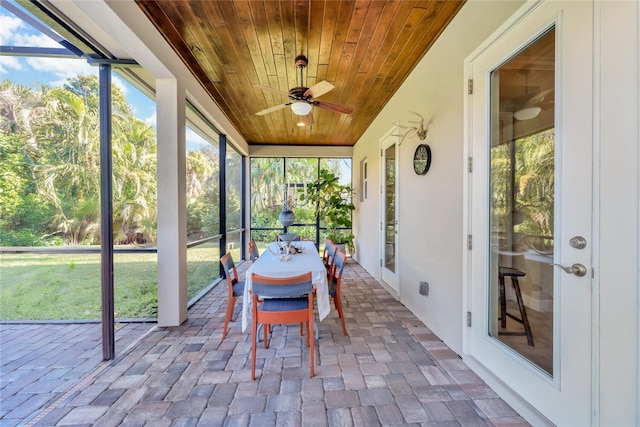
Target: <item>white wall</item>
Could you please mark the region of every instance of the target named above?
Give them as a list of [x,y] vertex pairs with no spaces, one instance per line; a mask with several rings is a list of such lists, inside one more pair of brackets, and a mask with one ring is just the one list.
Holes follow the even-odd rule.
[[[428,133],[426,141],[419,141],[417,137],[407,138],[401,143],[399,157],[399,255],[400,301],[457,353],[462,353],[463,307],[462,256],[464,238],[462,234],[462,193],[466,162],[463,158],[463,100],[466,93],[466,83],[463,79],[463,63],[466,56],[474,49],[520,6],[523,2],[505,2],[469,1],[463,8],[354,147],[354,183],[359,181],[361,160],[367,157],[369,172],[369,198],[357,204],[355,226],[357,245],[357,260],[375,278],[380,279],[380,208],[380,159],[379,140],[396,122],[402,125],[410,125],[407,121],[417,119],[410,111],[423,115]],[[431,168],[425,176],[417,176],[413,171],[412,160],[415,147],[422,142],[429,144],[432,152]],[[431,286],[427,297],[418,294],[419,281],[427,281]]]

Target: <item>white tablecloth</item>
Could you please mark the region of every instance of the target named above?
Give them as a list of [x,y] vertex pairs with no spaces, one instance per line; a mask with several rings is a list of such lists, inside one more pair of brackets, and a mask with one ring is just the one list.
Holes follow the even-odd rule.
[[[249,293],[251,289],[251,277],[252,273],[273,277],[289,277],[312,271],[312,280],[316,288],[316,298],[320,322],[330,313],[330,300],[329,296],[326,269],[313,242],[307,241],[295,242],[296,246],[302,245],[305,250],[301,253],[290,255],[290,260],[282,261],[266,248],[246,272],[246,278],[243,298],[242,313],[242,331],[244,332],[251,322],[252,311],[252,300]],[[278,253],[278,248],[275,243],[271,243],[270,247],[273,252]]]

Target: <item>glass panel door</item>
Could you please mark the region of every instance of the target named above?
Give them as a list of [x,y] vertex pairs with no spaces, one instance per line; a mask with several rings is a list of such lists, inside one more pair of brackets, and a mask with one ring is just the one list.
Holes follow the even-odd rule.
[[384,220],[385,228],[385,268],[391,272],[395,272],[396,234],[397,233],[396,226],[395,199],[396,199],[395,166],[395,144],[385,149],[385,216]]
[[398,196],[398,179],[397,138],[392,135],[382,140],[382,158],[381,179],[382,183],[381,216],[381,231],[383,235],[381,241],[382,245],[381,252],[381,278],[394,292],[399,293],[399,283],[397,267],[398,251],[398,227],[396,203]]

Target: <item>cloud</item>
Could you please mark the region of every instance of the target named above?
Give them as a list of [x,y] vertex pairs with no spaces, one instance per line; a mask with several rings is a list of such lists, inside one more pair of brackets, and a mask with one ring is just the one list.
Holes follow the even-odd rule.
[[144,119],[144,122],[149,125],[155,128],[157,127],[157,118],[155,110],[150,116]]
[[23,28],[23,21],[15,17],[8,16],[4,15],[0,15],[0,45],[5,46],[17,45],[14,41],[15,37],[18,33],[17,34],[18,29]]
[[23,46],[45,48],[59,48],[63,47],[63,46],[47,36],[43,34],[35,34],[19,33],[14,36],[14,46]]
[[56,77],[59,80],[51,83],[55,85],[60,85],[66,82],[67,79],[83,75],[97,75],[98,71],[98,68],[88,64],[85,59],[65,59],[57,58],[35,57],[28,57],[27,62],[35,71],[48,74]]
[[187,126],[185,135],[186,145],[187,151],[197,151],[202,149],[202,147],[211,145],[210,143],[189,127]]
[[23,68],[22,64],[18,57],[10,56],[0,56],[0,74],[7,74],[11,73],[9,69],[16,70],[22,70]]
[[58,48],[62,47],[61,45],[49,37],[41,33],[37,32],[29,26],[26,25],[20,18],[4,15],[0,15],[0,45],[6,46],[27,47],[49,47]]

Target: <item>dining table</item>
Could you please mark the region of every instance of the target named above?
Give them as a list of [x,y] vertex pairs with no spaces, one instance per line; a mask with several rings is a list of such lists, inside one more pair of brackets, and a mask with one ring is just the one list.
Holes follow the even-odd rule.
[[252,319],[251,277],[253,273],[269,277],[291,277],[312,271],[312,282],[316,288],[316,294],[315,299],[317,303],[318,318],[321,322],[330,312],[330,301],[326,269],[317,249],[314,243],[310,241],[296,241],[292,245],[299,249],[287,257],[280,254],[280,249],[286,246],[281,242],[272,242],[260,255],[247,270],[243,297],[242,312],[242,331],[245,332]]

